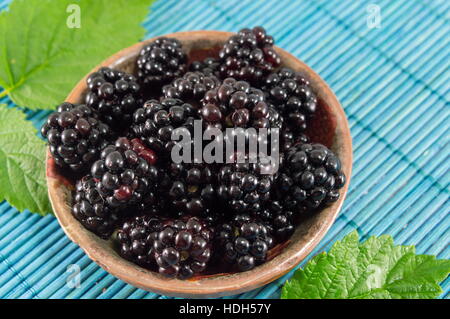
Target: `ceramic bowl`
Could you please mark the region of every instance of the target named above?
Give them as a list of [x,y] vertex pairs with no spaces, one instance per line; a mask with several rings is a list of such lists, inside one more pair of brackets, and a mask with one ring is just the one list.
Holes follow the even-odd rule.
[[[216,297],[241,293],[260,287],[271,282],[287,273],[304,259],[322,239],[333,223],[341,208],[348,188],[352,166],[352,148],[350,132],[346,116],[335,95],[324,81],[310,68],[297,58],[280,48],[276,48],[282,59],[283,65],[306,74],[318,98],[318,109],[315,117],[310,126],[310,135],[313,142],[320,142],[331,148],[341,159],[343,170],[347,178],[346,184],[340,191],[340,200],[301,223],[289,241],[267,262],[247,272],[200,277],[193,280],[168,279],[159,274],[140,267],[120,257],[114,249],[112,240],[103,240],[84,228],[70,213],[72,183],[62,176],[56,168],[50,154],[47,158],[47,178],[49,195],[55,215],[68,237],[83,249],[91,259],[112,275],[136,287],[168,296],[187,297],[193,298]],[[213,31],[193,31],[168,34],[167,37],[174,37],[181,41],[190,61],[203,59],[208,56],[217,56],[220,47],[232,33]],[[109,58],[99,65],[93,71],[102,66],[107,66],[129,72],[135,72],[135,62],[142,46],[154,40],[150,39],[122,50]],[[86,90],[86,78],[82,78],[65,100],[72,103],[83,103]]]

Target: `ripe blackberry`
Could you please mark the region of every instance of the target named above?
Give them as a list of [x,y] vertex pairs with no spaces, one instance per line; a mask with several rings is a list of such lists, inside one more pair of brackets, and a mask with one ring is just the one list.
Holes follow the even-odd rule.
[[264,223],[274,238],[279,242],[287,240],[293,233],[295,229],[296,215],[293,211],[286,208],[284,204],[280,201],[274,200],[270,200],[265,204],[263,209],[255,214],[253,215]]
[[216,201],[215,178],[215,174],[210,166],[206,164],[184,163],[171,163],[169,169],[169,173],[172,183],[168,193],[169,199],[173,204],[176,214],[184,214],[198,216],[207,216],[212,206]]
[[155,259],[161,274],[170,277],[176,277],[179,279],[187,279],[202,272],[206,269],[211,257],[213,237],[213,229],[203,220],[196,217],[185,218],[165,221],[161,230],[153,235],[154,240],[153,245]]
[[135,76],[124,72],[104,67],[95,72],[90,74],[87,80],[88,91],[85,100],[86,105],[98,111],[101,120],[117,130],[126,128],[131,122],[132,115],[137,108],[143,103],[139,85]]
[[137,139],[129,140],[125,138],[119,138],[114,145],[110,145],[104,148],[101,154],[101,158],[92,165],[91,172],[92,176],[97,179],[96,189],[111,207],[123,207],[133,205],[137,205],[140,209],[144,209],[157,203],[158,198],[157,193],[161,182],[164,176],[162,171],[154,165],[157,159],[156,155],[152,150],[145,148],[141,141]]
[[189,66],[190,71],[199,72],[200,72],[208,76],[213,75],[217,76],[220,65],[220,61],[217,59],[211,57],[207,57],[202,61],[195,61],[191,63],[190,68]]
[[223,127],[248,127],[261,128],[280,127],[282,122],[281,118],[275,109],[269,107],[265,101],[264,94],[261,90],[251,87],[249,83],[245,81],[238,81],[233,78],[226,78],[219,87],[211,90],[206,93],[204,99],[202,100],[203,106],[199,111],[204,121],[211,124],[219,124]]
[[169,85],[164,86],[162,90],[163,93],[166,98],[176,98],[181,99],[184,101],[188,101],[199,102],[204,96],[206,92],[216,87],[220,84],[219,80],[213,75],[206,75],[200,72],[187,72],[182,77],[175,80]]
[[141,49],[140,54],[137,60],[138,76],[145,87],[153,91],[158,91],[162,86],[183,75],[187,68],[187,56],[182,50],[182,46],[178,39],[161,37]]
[[231,265],[234,270],[241,272],[251,270],[257,265],[264,263],[267,259],[267,254],[269,250],[274,244],[273,238],[271,237],[267,228],[264,224],[249,217],[248,219],[240,223],[224,223],[216,231],[215,245],[223,261]]
[[334,202],[340,198],[339,189],[344,186],[346,179],[344,174],[341,169],[341,163],[338,157],[330,150],[322,144],[297,144],[290,148],[285,155],[285,162],[283,171],[279,176],[277,180],[278,198],[283,201],[288,209],[304,211],[310,211],[324,205]]
[[141,215],[132,218],[124,222],[117,232],[116,235],[116,239],[118,243],[120,255],[126,259],[146,268],[152,268],[156,265],[153,246],[154,242],[157,238],[157,233],[162,230],[163,224],[163,220],[160,218],[148,215]]
[[98,120],[96,115],[93,110],[85,105],[76,105],[65,102],[58,106],[57,111],[50,115],[46,122],[41,129],[42,136],[48,139],[50,151],[55,162],[58,166],[69,169],[76,172],[84,171],[88,169],[91,163],[98,159],[101,149],[114,137],[109,126]]
[[224,164],[219,170],[217,176],[217,194],[220,200],[232,209],[235,213],[252,212],[260,211],[265,201],[269,199],[272,186],[275,177],[274,172],[270,171],[270,164],[254,163],[250,163],[247,157],[244,163],[235,162],[235,163]]
[[133,123],[131,127],[131,135],[140,139],[149,147],[163,156],[170,156],[171,150],[173,146],[176,142],[172,141],[171,135],[173,130],[179,128],[185,128],[192,132],[195,112],[192,106],[178,99],[164,98],[159,102],[156,100],[150,100],[145,103],[143,108],[138,109],[134,114],[133,119]]
[[288,128],[284,128],[280,133],[280,146],[282,151],[286,151],[293,146],[299,143],[305,144],[310,142],[309,138],[305,135],[296,131],[293,131]]
[[242,29],[235,35],[231,36],[220,51],[219,56],[221,60],[221,64],[219,71],[222,78],[232,77],[248,81],[254,84],[259,83],[265,75],[271,72],[280,65],[281,61],[280,57],[273,48],[274,41],[272,36],[266,34],[265,28],[260,27],[256,27],[252,29]]
[[96,180],[89,175],[86,175],[76,183],[76,188],[73,199],[73,203],[71,212],[74,217],[82,223],[84,227],[96,234],[103,239],[107,239],[112,233],[117,223],[124,214],[124,212],[115,207],[112,207],[105,201],[96,188]]
[[266,97],[267,102],[272,105],[283,115],[288,126],[293,130],[300,131],[305,131],[307,124],[307,119],[313,115],[317,107],[317,100],[316,96],[309,85],[309,81],[300,73],[288,68],[283,68],[277,72],[271,74],[266,78],[262,87],[267,96]]

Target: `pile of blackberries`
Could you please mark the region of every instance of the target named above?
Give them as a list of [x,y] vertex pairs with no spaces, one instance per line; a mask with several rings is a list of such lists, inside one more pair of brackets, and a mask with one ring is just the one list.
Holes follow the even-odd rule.
[[[71,204],[73,216],[89,230],[104,239],[112,239],[120,255],[132,262],[167,276],[183,279],[218,273],[247,271],[268,260],[272,248],[287,241],[303,219],[337,200],[346,181],[339,158],[326,146],[311,142],[305,131],[318,106],[316,95],[307,78],[299,72],[283,67],[272,37],[261,27],[241,30],[225,43],[218,56],[211,56],[202,61],[190,61],[178,39],[160,38],[144,46],[136,62],[136,75],[104,67],[88,76],[84,104],[62,103],[42,127],[42,135],[47,138],[52,158],[63,174],[74,181],[76,185]],[[176,161],[172,154],[182,142],[173,138],[173,132],[195,133],[197,119],[201,135],[212,127],[225,135],[222,142],[233,143],[240,138],[224,132],[238,128],[246,131],[244,139],[245,152],[233,152],[232,156],[214,154],[221,160],[212,162],[198,159],[195,142],[184,142],[190,162]],[[265,143],[272,151],[279,142],[278,167],[274,170],[256,156],[261,151],[250,148],[251,131],[267,128],[268,136],[277,137]],[[200,146],[201,155],[206,147]]]

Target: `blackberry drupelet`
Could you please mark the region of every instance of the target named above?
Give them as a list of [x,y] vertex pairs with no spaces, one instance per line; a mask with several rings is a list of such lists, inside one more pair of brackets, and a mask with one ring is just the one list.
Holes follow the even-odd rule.
[[282,124],[282,120],[278,113],[274,108],[270,108],[265,101],[264,94],[261,90],[251,87],[249,83],[245,81],[238,81],[233,78],[226,78],[219,87],[211,90],[206,93],[204,99],[202,100],[203,106],[199,111],[204,121],[211,124],[218,124],[224,127],[245,127],[263,128],[280,127]]
[[340,195],[338,190],[345,185],[346,178],[341,169],[341,163],[338,157],[330,150],[325,146],[321,144],[297,144],[290,148],[285,154],[284,169],[277,179],[277,190],[280,192],[276,195],[285,205],[287,209],[304,212],[308,212],[338,200]]
[[315,113],[317,106],[317,98],[309,85],[309,81],[300,73],[294,71],[288,68],[283,68],[277,72],[271,73],[265,80],[262,89],[267,94],[266,99],[268,103],[274,106],[276,110],[282,114],[285,119],[286,125],[290,127],[292,131],[304,131],[307,126],[307,120]]
[[262,209],[264,202],[270,198],[270,193],[275,177],[275,172],[271,171],[269,164],[256,163],[252,163],[246,158],[244,164],[239,162],[224,164],[219,170],[217,176],[217,194],[220,200],[232,210],[236,213],[251,212],[256,212]]
[[91,172],[92,176],[97,180],[96,189],[111,207],[123,207],[136,206],[140,209],[144,210],[153,205],[158,205],[159,196],[156,196],[165,175],[159,168],[155,166],[157,158],[155,153],[152,150],[145,148],[141,141],[137,139],[129,140],[125,138],[119,138],[114,145],[110,145],[104,148],[101,154],[101,158],[92,165]]
[[257,265],[264,263],[267,259],[269,249],[273,247],[274,243],[273,239],[270,235],[268,230],[264,224],[252,218],[245,218],[243,222],[238,223],[234,222],[222,224],[216,231],[215,246],[217,251],[218,250],[222,260],[231,266],[233,270],[241,272],[251,270]]
[[199,72],[209,76],[212,75],[218,76],[218,72],[220,65],[220,61],[217,59],[211,57],[207,57],[202,61],[196,61],[192,62],[189,68],[190,71]]
[[179,128],[185,128],[192,134],[194,117],[196,113],[193,107],[189,104],[183,102],[182,100],[170,98],[162,98],[160,102],[156,100],[150,100],[145,103],[143,108],[138,109],[134,114],[133,119],[133,123],[131,127],[131,135],[140,139],[149,147],[157,152],[164,157],[170,157],[171,149],[177,143],[171,139],[172,131]]
[[141,106],[143,102],[140,87],[135,76],[124,72],[105,67],[101,67],[97,72],[90,74],[87,80],[88,91],[85,100],[86,105],[99,112],[100,119],[112,127],[119,132],[129,126],[131,122],[132,115],[137,108]]
[[210,211],[217,198],[215,186],[215,173],[212,167],[204,163],[199,164],[193,163],[171,163],[169,169],[169,173],[172,183],[168,195],[169,199],[173,204],[174,211],[176,214],[196,216],[208,216],[212,212]]
[[159,272],[164,275],[170,277],[176,277],[179,279],[187,279],[202,272],[206,269],[212,255],[213,229],[204,221],[196,217],[187,217],[182,219],[170,220],[164,222],[163,228],[158,233],[154,235],[153,249],[156,262],[159,267]]
[[182,50],[182,46],[178,39],[161,37],[141,49],[140,54],[137,60],[138,74],[139,79],[146,89],[151,91],[156,92],[165,84],[169,83],[173,80],[183,75],[187,68],[187,56]]
[[59,167],[68,168],[73,171],[78,172],[87,171],[92,163],[99,158],[101,151],[114,137],[108,125],[105,124],[97,119],[97,114],[90,108],[85,105],[75,105],[66,102],[58,106],[57,111],[50,115],[46,122],[41,129],[42,136],[48,139],[50,151],[55,162]]
[[254,84],[260,83],[264,76],[271,72],[280,65],[281,61],[273,46],[274,42],[272,36],[266,34],[265,28],[260,27],[255,27],[252,29],[242,29],[236,34],[230,37],[219,52],[219,56],[221,60],[221,64],[219,71],[221,78],[232,77],[248,81]]
[[112,233],[119,220],[123,217],[125,213],[116,207],[112,207],[105,201],[96,188],[96,180],[89,175],[85,175],[81,180],[77,181],[73,199],[73,203],[71,212],[74,217],[81,222],[84,227],[96,234],[103,239],[107,239]]
[[199,103],[204,96],[206,92],[216,87],[220,84],[219,80],[213,75],[206,75],[200,72],[187,72],[182,77],[175,80],[169,85],[164,86],[162,90],[163,93],[166,98],[177,98],[194,103],[196,102]]
[[124,222],[116,233],[116,240],[118,243],[120,255],[126,259],[146,268],[155,268],[156,264],[153,246],[154,242],[157,238],[158,232],[162,230],[163,224],[163,219],[148,215],[139,215],[141,216],[136,216]]

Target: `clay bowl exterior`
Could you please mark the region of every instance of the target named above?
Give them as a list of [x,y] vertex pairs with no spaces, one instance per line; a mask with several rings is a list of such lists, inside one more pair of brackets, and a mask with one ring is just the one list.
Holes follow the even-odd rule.
[[[140,267],[120,257],[113,247],[112,240],[103,240],[86,230],[70,213],[72,182],[61,176],[50,155],[47,156],[47,179],[49,195],[54,213],[63,229],[69,238],[83,249],[90,258],[108,272],[133,286],[157,293],[169,296],[196,298],[217,297],[242,293],[265,285],[284,275],[303,260],[322,239],[333,223],[341,208],[348,189],[352,166],[352,145],[348,123],[343,110],[334,94],[327,85],[315,72],[302,62],[284,50],[275,48],[282,58],[283,65],[305,73],[309,78],[313,89],[318,97],[318,109],[316,119],[321,119],[310,124],[315,133],[312,137],[312,142],[320,142],[331,148],[341,159],[343,170],[347,178],[346,185],[341,189],[339,201],[301,223],[291,238],[270,261],[247,272],[203,277],[191,280],[168,279],[159,274]],[[198,60],[218,53],[220,47],[232,33],[213,31],[193,31],[191,32],[182,32],[166,35],[179,39],[182,43],[185,51],[191,60]],[[135,61],[142,46],[154,40],[150,39],[125,49],[112,56],[92,71],[103,65],[129,72],[135,72]],[[86,89],[84,77],[67,97],[67,101],[73,103],[83,103]]]

